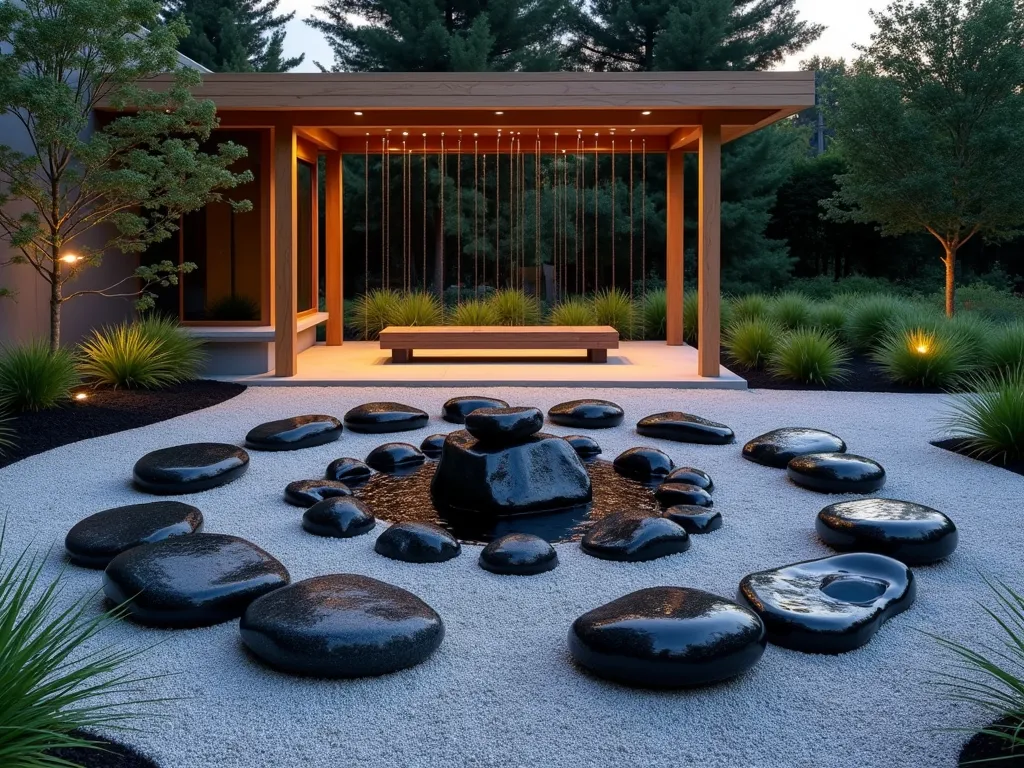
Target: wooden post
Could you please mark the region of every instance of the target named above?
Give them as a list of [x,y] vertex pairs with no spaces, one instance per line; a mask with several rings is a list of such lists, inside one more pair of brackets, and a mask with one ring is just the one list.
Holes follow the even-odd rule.
[[297,211],[297,191],[296,182],[297,160],[296,151],[297,147],[296,132],[289,126],[278,126],[274,131],[274,136],[275,234],[274,273],[275,279],[275,376],[290,377],[297,373],[297,231],[296,227]]
[[721,208],[721,126],[716,123],[705,123],[702,127],[699,143],[699,248],[698,273],[698,375],[704,377],[716,377],[720,375],[720,307],[721,297],[720,274]]
[[684,152],[680,149],[667,151],[666,226],[666,336],[668,345],[677,346],[683,345],[683,305],[684,213]]
[[335,151],[328,151],[326,156],[325,203],[325,286],[326,308],[329,315],[326,332],[326,342],[328,346],[340,346],[343,342],[344,316],[343,283],[343,155]]

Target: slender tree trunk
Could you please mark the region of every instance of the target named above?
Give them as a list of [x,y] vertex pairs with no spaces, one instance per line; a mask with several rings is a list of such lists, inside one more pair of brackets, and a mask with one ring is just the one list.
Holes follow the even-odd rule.
[[60,313],[62,301],[61,264],[57,247],[53,245],[51,254],[52,266],[50,273],[50,334],[49,343],[51,353],[56,353],[60,345],[61,319]]
[[953,317],[955,312],[955,271],[956,259],[958,247],[951,244],[944,244],[946,254],[942,261],[945,265],[945,310],[947,317]]

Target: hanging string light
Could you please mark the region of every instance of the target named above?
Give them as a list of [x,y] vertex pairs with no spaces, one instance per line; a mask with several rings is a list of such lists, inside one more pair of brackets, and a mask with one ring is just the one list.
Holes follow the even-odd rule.
[[363,303],[364,311],[364,340],[368,340],[368,313],[369,303],[365,298],[368,294],[369,272],[369,145],[370,141],[367,137],[364,151],[364,299]]
[[541,147],[540,136],[538,128],[535,143],[534,166],[534,233],[535,237],[534,264],[534,279],[536,295],[541,296],[541,282],[543,274],[543,260],[540,250],[540,232],[541,228],[540,219],[541,172],[540,163],[540,151]]
[[559,220],[558,216],[560,203],[558,182],[559,178],[558,132],[554,133],[554,157],[552,169],[552,247],[553,299],[557,300],[558,296],[559,276],[559,245],[558,226]]
[[[483,207],[481,223],[481,232],[486,237],[487,223],[487,154],[484,152],[482,164],[482,189]],[[487,282],[486,271],[486,263],[487,259],[486,250],[484,250],[481,266],[481,279],[482,285],[486,286]]]
[[510,134],[509,159],[509,234],[510,241],[509,256],[509,287],[515,289],[515,268],[516,240],[515,217],[515,196],[514,192],[515,186],[515,141],[514,134]]
[[642,140],[642,181],[641,188],[642,198],[641,202],[642,212],[642,222],[641,231],[642,239],[641,250],[642,262],[641,291],[646,297],[646,289],[645,285],[646,275],[646,214],[647,210],[646,205],[646,172],[647,168],[646,147],[646,139]]
[[629,284],[630,304],[633,305],[633,296],[634,274],[633,268],[634,260],[634,231],[635,227],[634,210],[634,143],[631,137],[629,152],[629,187],[630,191],[629,198]]
[[616,204],[616,164],[615,141],[614,134],[612,134],[611,145],[611,251],[611,284],[613,292],[616,288],[616,251],[615,246],[617,233],[615,224]]
[[473,243],[474,275],[474,297],[478,296],[479,288],[479,279],[478,252],[479,236],[478,232],[479,184],[478,143],[477,134],[474,132],[474,151],[473,155],[474,173],[473,209],[474,213],[474,223],[473,230],[474,234]]
[[595,132],[594,149],[594,260],[594,286],[595,294],[598,289],[600,277],[599,268],[599,185],[598,147],[598,134]]
[[456,277],[457,297],[457,305],[461,305],[462,291],[462,274],[461,270],[462,248],[461,244],[462,224],[462,204],[461,183],[463,159],[462,152],[462,129],[459,129],[457,156],[458,165],[457,170],[457,199],[456,204],[457,226],[457,273]]
[[427,277],[427,134],[423,132],[422,173],[423,171],[423,192],[422,196],[423,208],[422,232],[423,244],[423,273],[422,277],[424,294],[428,290]]
[[440,230],[439,239],[439,276],[438,281],[439,297],[443,302],[445,289],[444,268],[445,220],[445,202],[444,197],[447,174],[447,164],[445,154],[445,132],[441,133],[439,160],[439,226]]
[[582,206],[580,212],[580,217],[579,239],[581,243],[580,254],[581,270],[580,281],[582,294],[587,291],[586,277],[587,247],[586,218],[585,206],[586,202],[585,187],[586,177],[586,148],[584,139],[579,134],[578,141],[583,153],[578,158],[581,162],[577,192],[578,208],[582,198]]
[[496,180],[495,191],[496,198],[495,205],[495,289],[501,289],[500,278],[500,195],[501,191],[500,180],[500,153],[501,129],[498,129],[496,142],[495,165]]
[[387,208],[387,193],[388,189],[386,169],[390,160],[388,142],[387,137],[382,137],[381,161],[381,273],[382,287],[389,287],[387,279],[387,263],[386,259],[387,249],[387,231],[388,227]]
[[403,279],[403,290],[409,292],[409,266],[408,259],[409,239],[408,235],[409,223],[409,197],[407,189],[407,184],[409,180],[408,167],[409,158],[406,141],[403,137],[402,146],[402,214],[403,218],[402,231],[402,257]]
[[562,270],[563,268],[562,281],[563,291],[568,292],[568,237],[569,237],[567,224],[568,220],[569,199],[568,188],[568,161],[563,148],[562,186],[563,190],[563,200],[562,235],[563,239],[562,258]]

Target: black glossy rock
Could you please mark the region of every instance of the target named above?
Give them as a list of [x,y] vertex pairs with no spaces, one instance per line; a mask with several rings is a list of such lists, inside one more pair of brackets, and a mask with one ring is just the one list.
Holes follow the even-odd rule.
[[463,396],[450,399],[443,405],[442,416],[445,421],[456,424],[464,424],[467,415],[473,411],[482,408],[505,408],[510,407],[508,403],[500,399],[480,396]]
[[337,538],[349,538],[369,533],[375,526],[375,517],[367,505],[355,497],[331,497],[318,502],[304,511],[301,527],[308,532],[319,536]]
[[338,419],[325,415],[304,415],[265,423],[251,429],[246,436],[245,447],[265,451],[281,451],[294,450],[321,445],[338,440],[343,432],[343,425]]
[[821,430],[805,428],[780,428],[754,438],[745,444],[742,450],[743,457],[753,462],[766,466],[785,469],[789,461],[798,456],[815,453],[845,453],[847,448],[845,442],[834,434]]
[[688,505],[703,507],[713,507],[713,499],[707,491],[697,486],[686,483],[676,482],[664,482],[655,489],[655,496],[663,506]]
[[439,615],[421,599],[406,590],[362,575],[340,574],[314,577],[288,586],[260,598],[249,605],[240,621],[240,633],[246,647],[270,666],[287,673],[327,678],[351,678],[387,674],[422,663],[438,648],[444,637],[444,625]]
[[690,546],[689,536],[685,529],[671,520],[663,517],[639,517],[626,513],[617,513],[605,517],[594,523],[581,540],[581,549],[589,555],[607,560],[637,562],[651,560],[686,551]]
[[601,446],[593,438],[583,435],[571,435],[563,438],[570,444],[581,459],[589,459],[594,458],[602,453]]
[[450,434],[445,442],[441,458],[431,484],[431,494],[435,502],[444,507],[487,515],[503,516],[554,511],[588,503],[592,497],[591,480],[579,457],[565,440],[542,433],[529,436],[514,446],[501,446],[479,441],[463,429]]
[[770,642],[785,647],[810,653],[843,653],[865,645],[885,621],[910,607],[915,597],[916,587],[912,572],[907,566],[894,559],[873,553],[851,553],[797,563],[748,575],[740,583],[738,596],[764,620]]
[[352,492],[346,484],[326,479],[310,479],[294,481],[285,486],[284,499],[290,504],[301,507],[309,507],[327,498],[351,496]]
[[692,505],[674,505],[664,511],[663,516],[678,524],[690,534],[705,534],[719,529],[722,525],[722,518],[719,512],[710,508]]
[[618,405],[609,401],[597,399],[580,399],[559,404],[552,407],[548,412],[548,417],[553,424],[574,428],[597,429],[617,427],[622,423],[624,416],[623,409]]
[[246,451],[238,446],[221,443],[194,443],[156,450],[145,455],[135,463],[133,473],[135,486],[141,490],[160,495],[191,493],[211,489],[228,483],[244,474],[249,464],[249,457]]
[[511,533],[489,543],[482,551],[478,561],[481,568],[494,573],[506,575],[533,575],[553,570],[558,564],[557,553],[552,545],[540,537],[523,533]]
[[375,402],[358,406],[349,410],[344,417],[344,426],[355,432],[376,434],[415,430],[427,425],[429,418],[427,413],[417,408],[393,402]]
[[872,552],[889,556],[909,565],[934,563],[947,557],[958,547],[958,532],[956,526],[948,516],[932,508],[910,502],[889,499],[872,498],[837,503],[825,507],[818,514],[816,521],[817,533],[826,544],[841,552],[855,551]]
[[67,534],[65,544],[70,560],[80,566],[102,569],[118,554],[139,545],[152,543],[172,537],[191,534],[202,530],[203,516],[199,508],[176,501],[158,501],[112,508],[96,513],[76,523]]
[[662,481],[672,470],[674,466],[671,458],[664,452],[655,448],[641,447],[629,448],[614,459],[613,466],[618,473],[630,478],[642,481]]
[[372,468],[381,472],[393,472],[418,466],[424,463],[426,456],[417,448],[411,444],[398,442],[390,442],[376,447],[366,456],[366,463]]
[[714,484],[710,475],[702,470],[692,467],[679,467],[672,470],[665,478],[665,483],[674,482],[690,484],[701,488],[709,493],[713,493],[714,489]]
[[824,493],[854,493],[863,494],[872,493],[885,486],[886,474],[884,468],[872,459],[848,453],[820,453],[799,456],[791,460],[787,466],[787,475],[792,482],[804,488]]
[[701,590],[681,587],[662,586],[641,589],[594,609],[575,620],[569,632],[569,649],[576,662],[599,676],[629,685],[656,688],[674,688],[707,685],[734,677],[752,668],[761,657],[766,645],[765,627],[753,612],[731,601]]
[[681,412],[664,412],[645,417],[637,423],[637,432],[645,436],[687,443],[718,445],[730,444],[735,438],[733,430],[727,426],[695,415]]
[[341,482],[349,486],[358,486],[367,482],[373,476],[373,471],[366,463],[361,460],[349,457],[343,457],[333,461],[329,464],[325,473],[325,479]]
[[447,561],[459,555],[461,551],[461,545],[449,532],[438,526],[429,523],[408,522],[392,525],[377,538],[374,549],[377,553],[395,560],[414,563],[435,563]]
[[438,459],[442,452],[444,441],[447,436],[444,432],[428,436],[421,442],[420,447],[421,452],[428,458],[433,459]]
[[167,627],[195,627],[211,625],[238,618],[252,600],[287,584],[290,579],[288,572],[278,560],[254,544],[238,537],[221,534],[196,533],[192,535],[175,537],[125,551],[110,561],[104,572],[103,589],[108,600],[117,605],[130,601],[127,616],[142,624]]
[[543,414],[539,409],[531,407],[512,407],[508,408],[479,408],[467,415],[465,422],[466,430],[475,438],[485,443],[499,445],[512,445],[540,431],[543,425]]

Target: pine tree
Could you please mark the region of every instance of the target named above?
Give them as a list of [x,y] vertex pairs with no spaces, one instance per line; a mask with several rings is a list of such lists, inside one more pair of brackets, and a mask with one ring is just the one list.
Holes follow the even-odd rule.
[[283,59],[284,26],[294,17],[294,13],[277,15],[279,0],[166,0],[163,15],[165,19],[180,17],[189,25],[189,34],[180,44],[181,52],[209,69],[219,72],[285,72],[299,65],[305,56]]

